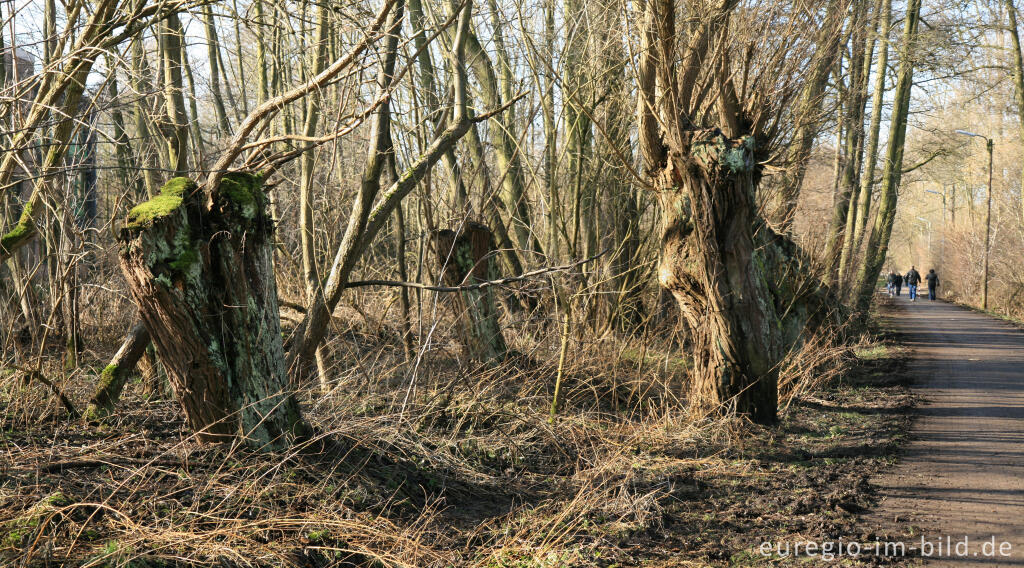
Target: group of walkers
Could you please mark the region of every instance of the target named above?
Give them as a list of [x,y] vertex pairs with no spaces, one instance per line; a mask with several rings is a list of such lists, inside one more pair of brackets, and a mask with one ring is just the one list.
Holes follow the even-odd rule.
[[[916,301],[918,294],[917,295],[918,287],[922,280],[920,274],[913,265],[910,270],[904,275],[891,270],[887,280],[887,287],[890,297],[900,296],[902,288],[905,283],[908,288],[910,301]],[[936,290],[939,285],[939,279],[934,269],[930,269],[928,274],[924,278],[927,284],[929,300],[936,300]]]

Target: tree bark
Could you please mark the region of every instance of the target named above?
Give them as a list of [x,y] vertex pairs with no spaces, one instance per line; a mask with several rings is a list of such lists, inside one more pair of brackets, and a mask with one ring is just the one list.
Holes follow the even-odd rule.
[[877,162],[880,132],[885,95],[885,81],[888,64],[889,44],[889,36],[891,24],[892,0],[881,0],[878,16],[881,22],[879,26],[880,42],[878,57],[875,67],[876,73],[872,97],[872,111],[864,157],[864,164],[859,192],[853,239],[854,251],[859,250],[862,245],[871,207],[871,199],[874,186],[874,174]]
[[189,113],[188,126],[192,136],[194,152],[194,157],[193,162],[200,165],[204,163],[206,152],[206,145],[202,131],[202,127],[198,118],[198,107],[194,77],[192,71],[192,66],[189,60],[187,51],[184,40],[182,41],[181,60],[181,66],[189,88],[188,105]]
[[563,85],[565,121],[565,149],[568,160],[568,171],[567,186],[572,187],[573,207],[573,230],[570,239],[571,254],[589,257],[597,251],[597,236],[596,185],[591,177],[586,175],[593,152],[592,120],[596,87],[590,77],[592,71],[589,64],[590,30],[587,8],[581,0],[564,0],[564,12],[568,23],[564,48]]
[[[435,233],[433,240],[443,280],[450,286],[470,285],[499,278],[493,253],[494,247],[491,231],[484,225],[468,221],[458,231],[444,230]],[[460,334],[467,357],[472,360],[488,363],[500,361],[506,357],[508,350],[498,319],[493,286],[482,289],[464,290],[458,296],[458,307]]]
[[685,319],[694,333],[694,359],[693,380],[689,394],[691,405],[701,409],[732,408],[761,424],[773,424],[777,418],[777,364],[783,353],[782,339],[775,323],[776,317],[767,282],[755,261],[754,243],[756,174],[753,158],[753,139],[728,140],[720,131],[694,132],[690,144],[695,160],[689,163],[678,160],[656,181],[663,219],[660,283],[673,294]]
[[[323,293],[317,265],[313,219],[313,186],[316,161],[316,152],[313,146],[309,145],[301,157],[299,224],[303,277],[308,302],[312,298]],[[312,76],[316,76],[323,72],[327,62],[328,4],[321,2],[318,9]],[[315,136],[320,116],[320,93],[313,93],[308,96],[303,131],[303,135],[310,138]],[[320,347],[315,354],[318,379],[323,392],[330,390],[327,380],[324,348]]]
[[143,38],[139,37],[133,40],[131,48],[132,52],[132,71],[131,76],[132,86],[137,97],[134,110],[135,135],[139,142],[140,161],[146,193],[150,197],[158,196],[160,184],[158,172],[159,166],[158,152],[150,133],[150,124],[151,114],[148,102],[150,90],[149,73],[149,67],[143,43]]
[[[56,4],[55,0],[46,0],[44,4],[44,20],[43,33],[44,37],[43,42],[44,51],[43,56],[43,67],[49,67],[59,55],[56,51],[57,42],[56,21]],[[15,58],[12,57],[12,63]]]
[[[2,57],[0,57],[0,85],[6,86],[8,79],[7,73],[6,60]],[[3,26],[0,26],[0,53],[5,53],[5,48],[4,31]],[[7,117],[0,118],[0,125],[7,126]],[[3,7],[0,5],[0,21],[5,21],[3,15]],[[12,57],[12,65],[16,65]]]
[[225,137],[230,135],[230,125],[228,120],[227,113],[220,87],[220,74],[219,57],[220,49],[212,7],[208,4],[203,6],[202,11],[207,42],[207,55],[210,68],[210,88],[213,98],[216,117],[221,136]]
[[267,68],[265,28],[266,20],[263,0],[254,0],[255,21],[256,29],[255,31],[257,46],[256,66],[259,79],[258,82],[258,91],[257,104],[262,104],[268,100],[270,96],[270,89]]
[[[476,174],[471,182],[472,186],[478,188],[483,198],[482,206],[484,219],[493,227],[494,237],[501,250],[506,272],[518,274],[524,272],[523,263],[520,256],[520,249],[512,239],[502,217],[502,208],[497,196],[492,192],[492,182],[488,170],[485,148],[479,134],[476,123],[470,127],[466,137],[466,144],[468,156]],[[507,300],[506,305],[513,310],[518,310],[525,307],[513,293],[503,296]],[[454,163],[454,150],[445,156],[452,156],[446,159],[446,165]]]
[[[870,77],[879,22],[884,0],[876,0],[874,12],[871,16],[871,23],[866,32],[863,51],[860,61],[862,67],[855,83],[853,99],[856,105],[856,116],[853,123],[857,133],[856,147],[852,149],[855,154],[855,164],[848,180],[855,183],[847,213],[847,217],[844,232],[844,242],[839,264],[840,295],[847,298],[856,254],[859,249],[858,220],[864,203],[870,208],[871,179],[874,173],[862,169],[865,158],[865,139],[864,124]],[[878,130],[871,133],[874,138],[873,152],[877,152],[877,142]],[[868,185],[863,182],[866,176],[869,181]]]
[[855,310],[865,318],[875,292],[878,277],[886,258],[896,212],[903,165],[904,147],[914,71],[914,44],[917,34],[921,5],[921,0],[909,0],[900,51],[900,64],[898,78],[893,100],[893,111],[890,123],[887,152],[882,181],[881,195],[872,230],[869,236],[864,261],[858,273]]
[[847,228],[855,217],[862,159],[864,124],[863,115],[867,92],[867,72],[871,68],[865,69],[865,61],[871,62],[865,51],[859,47],[865,44],[866,12],[866,0],[859,0],[855,5],[850,25],[853,29],[851,33],[850,50],[850,76],[845,113],[843,119],[846,125],[844,138],[845,158],[839,181],[840,192],[845,198],[845,206],[834,212],[832,231],[834,249],[827,252],[827,257],[832,264],[831,268],[835,275],[836,286],[841,282],[849,257],[853,235]]
[[[487,131],[495,150],[496,165],[501,175],[502,189],[502,200],[509,215],[509,231],[515,238],[517,244],[521,251],[540,250],[539,243],[532,239],[532,224],[526,193],[521,154],[517,141],[514,137],[515,127],[514,121],[509,114],[510,108],[503,113],[492,118],[492,127]],[[480,92],[487,109],[497,109],[510,102],[502,97],[502,89],[492,63],[474,33],[469,33],[465,43],[469,64],[473,69],[480,87]]]
[[701,410],[731,408],[759,423],[770,424],[776,421],[778,367],[786,353],[802,344],[808,333],[827,325],[839,326],[842,310],[833,291],[813,276],[814,262],[787,237],[770,229],[757,214],[754,201],[758,180],[752,137],[729,140],[720,131],[692,132],[690,160],[674,159],[672,170],[663,172],[657,183],[662,215],[660,282],[674,296],[693,335],[694,363],[690,402]]
[[[737,95],[724,54],[709,80],[720,92],[712,101],[702,100],[696,77],[707,70],[708,45],[700,38],[728,37],[728,18],[738,2],[723,2],[696,24],[686,52],[679,59],[675,45],[674,4],[669,0],[651,0],[646,3],[638,70],[639,145],[652,188],[659,199],[662,222],[659,278],[661,285],[672,293],[692,331],[693,357],[689,402],[700,414],[732,410],[760,424],[776,423],[778,369],[783,357],[807,335],[828,322],[838,323],[839,306],[829,288],[811,275],[811,263],[794,243],[770,230],[758,215],[754,198],[761,175],[756,137],[745,130],[770,138],[749,116]],[[706,113],[713,103],[726,130],[695,127],[695,116]]]
[[169,166],[177,176],[185,176],[188,171],[188,162],[187,158],[188,148],[189,125],[185,107],[183,88],[182,46],[184,34],[180,20],[176,13],[171,13],[161,25],[160,39],[166,119],[167,123],[162,126],[168,152]]
[[[1017,10],[1013,0],[1004,0],[1008,18],[1008,29],[1012,42],[1012,49],[1014,64],[1014,75],[1015,97],[1018,109],[1018,118],[1020,125],[1020,138],[1024,144],[1024,55],[1022,51],[1017,19]],[[1024,167],[1021,171],[1021,200],[1020,207],[1021,227],[1024,228]]]
[[272,260],[273,249],[272,226],[260,176],[242,173],[228,173],[207,193],[198,191],[196,185],[187,178],[174,178],[163,187],[161,195],[132,209],[121,235],[121,266],[143,320],[190,426],[203,441],[224,442],[240,439],[253,448],[263,450],[283,449],[312,433],[302,417],[295,397],[288,390]]

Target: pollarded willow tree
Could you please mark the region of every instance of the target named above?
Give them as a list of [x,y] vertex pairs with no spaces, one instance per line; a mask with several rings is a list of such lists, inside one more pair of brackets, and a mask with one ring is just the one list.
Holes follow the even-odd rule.
[[357,62],[360,55],[392,29],[402,13],[388,1],[360,41],[350,51],[301,85],[260,104],[240,125],[202,187],[189,177],[177,177],[168,182],[157,196],[132,208],[121,234],[121,266],[142,319],[191,428],[206,441],[232,441],[238,439],[257,449],[281,449],[311,435],[287,378],[273,261],[274,229],[262,172],[229,171],[252,135],[281,109],[317,90]]
[[823,26],[837,26],[832,34],[841,34],[842,19],[825,17],[829,3],[822,1],[793,5],[775,0],[742,0],[686,1],[678,8],[674,0],[648,0],[644,6],[638,74],[639,143],[651,189],[657,194],[662,220],[659,283],[673,294],[694,335],[695,346],[691,404],[703,409],[732,408],[760,424],[776,422],[778,368],[785,354],[815,328],[838,320],[836,295],[816,277],[808,256],[786,237],[775,232],[761,219],[753,200],[765,169],[792,139],[791,126],[800,122],[792,109],[806,79],[804,70],[829,51],[817,49]]
[[[406,10],[404,0],[388,0],[357,45],[304,83],[261,104],[241,123],[202,186],[184,176],[167,183],[159,195],[132,209],[121,235],[121,265],[141,315],[191,427],[208,441],[240,440],[257,449],[281,449],[312,434],[291,391],[281,332],[273,257],[273,224],[264,187],[265,173],[275,171],[284,162],[309,150],[309,146],[267,157],[259,151],[262,144],[248,140],[282,109],[330,83],[338,74],[357,65],[360,54],[379,43],[381,58],[374,96],[366,110],[336,132],[319,138],[302,137],[303,143],[322,144],[349,131],[364,118],[371,115],[369,149],[359,194],[323,291],[313,298],[302,328],[304,341],[292,349],[309,363],[326,331],[327,321],[353,269],[400,202],[477,121],[490,119],[491,113],[470,117],[467,104],[466,49],[473,2],[452,3],[450,24],[456,28],[450,54],[453,79],[451,111],[445,127],[416,159],[383,186],[382,174],[392,154],[390,98],[398,77],[398,45]],[[235,172],[231,169],[246,148],[254,149]]]

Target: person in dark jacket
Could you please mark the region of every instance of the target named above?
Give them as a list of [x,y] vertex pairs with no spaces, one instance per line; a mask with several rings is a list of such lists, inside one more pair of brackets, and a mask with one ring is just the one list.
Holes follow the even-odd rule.
[[916,301],[917,295],[917,289],[922,277],[913,265],[904,278],[906,285],[907,283],[910,301]]
[[887,277],[886,283],[887,287],[887,291],[890,297],[893,297],[895,292],[895,274],[891,269]]
[[939,285],[939,279],[934,269],[930,269],[928,274],[924,277],[927,282],[928,290],[928,294],[929,300],[934,301],[936,298],[936,289]]
[[893,274],[893,293],[898,297],[903,289],[903,275],[897,272],[898,273]]

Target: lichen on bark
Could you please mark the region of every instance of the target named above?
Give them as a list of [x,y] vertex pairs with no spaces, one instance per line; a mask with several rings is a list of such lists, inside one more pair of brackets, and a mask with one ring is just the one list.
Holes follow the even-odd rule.
[[[437,231],[434,235],[434,241],[443,278],[451,286],[479,283],[497,278],[497,269],[493,251],[493,237],[489,227],[475,222],[468,222],[457,232],[450,230]],[[457,309],[460,313],[459,320],[460,334],[466,354],[471,359],[491,363],[501,361],[508,356],[509,350],[499,323],[493,286],[482,289],[467,289],[458,294]]]
[[83,418],[88,422],[100,420],[105,417],[113,405],[113,401],[111,396],[113,389],[117,391],[115,396],[120,394],[120,387],[123,382],[121,375],[125,372],[116,364],[111,364],[104,368],[97,383],[96,393],[83,414]]
[[747,135],[734,140],[729,139],[720,131],[716,129],[702,134],[693,140],[690,151],[690,156],[699,162],[706,171],[724,170],[727,174],[736,175],[753,172],[756,166],[754,155],[756,148],[756,141],[754,137]]

